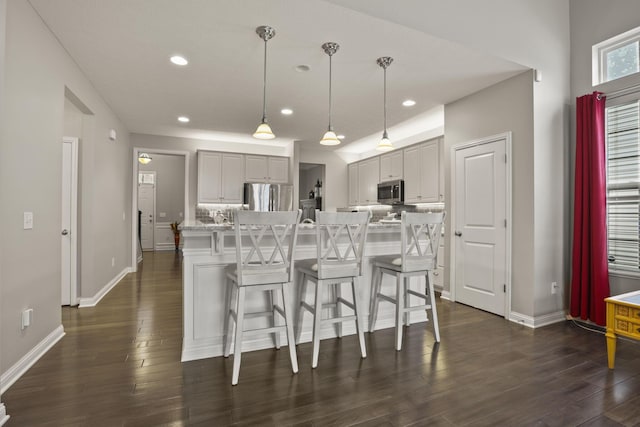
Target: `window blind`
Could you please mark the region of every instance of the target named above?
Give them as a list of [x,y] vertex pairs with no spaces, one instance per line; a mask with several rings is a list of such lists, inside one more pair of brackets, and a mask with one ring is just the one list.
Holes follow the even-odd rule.
[[640,125],[640,112],[638,100],[630,103],[608,107],[606,111],[607,163],[607,211],[608,233],[608,252],[610,268],[621,270],[632,270],[637,271],[640,267],[640,137],[639,129]]

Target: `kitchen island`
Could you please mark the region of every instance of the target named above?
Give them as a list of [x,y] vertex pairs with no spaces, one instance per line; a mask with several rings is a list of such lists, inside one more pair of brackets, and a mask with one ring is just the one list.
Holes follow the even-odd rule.
[[[197,221],[187,222],[180,225],[183,243],[183,343],[181,361],[187,361],[223,355],[222,346],[226,284],[225,267],[236,262],[235,233],[232,224],[207,224]],[[369,305],[371,282],[371,257],[396,253],[400,252],[400,227],[398,223],[373,223],[369,225],[364,255],[363,278],[357,288],[364,331],[368,329]],[[311,224],[300,224],[295,255],[295,259],[315,258],[317,254],[315,225]],[[395,305],[380,304],[376,329],[394,327]],[[248,351],[274,347],[272,336],[266,334],[243,342],[243,351]],[[248,312],[266,308],[267,298],[257,292],[251,293],[247,305]],[[312,332],[311,316],[306,315],[300,341],[307,342],[311,340]],[[411,312],[411,322],[423,322],[427,319],[425,311]],[[355,334],[355,323],[349,321],[343,325],[343,336]],[[395,284],[388,277],[382,288],[384,292],[392,295],[395,291]],[[291,306],[297,309],[298,289],[295,283],[289,296],[292,300]],[[322,330],[322,339],[336,337],[335,328],[327,328]],[[414,282],[412,286],[424,286],[424,279],[419,285]],[[314,288],[309,286],[309,300]],[[267,321],[264,319],[250,319],[254,321]],[[284,335],[281,342],[286,343]],[[301,279],[296,275],[296,282]]]

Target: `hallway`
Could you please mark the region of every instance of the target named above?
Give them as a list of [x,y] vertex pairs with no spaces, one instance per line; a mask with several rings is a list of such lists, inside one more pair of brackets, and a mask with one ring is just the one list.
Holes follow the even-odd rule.
[[370,357],[361,361],[355,336],[323,341],[318,369],[310,369],[311,344],[298,345],[299,374],[292,375],[286,349],[253,351],[244,354],[239,386],[230,386],[232,359],[216,358],[180,363],[182,327],[181,256],[174,252],[147,253],[137,273],[127,275],[95,308],[63,308],[63,320],[66,336],[2,396],[11,417],[8,427],[39,426],[214,426],[351,425],[370,426],[443,425],[520,425],[560,426],[583,425],[635,425],[640,422],[640,345],[620,340],[615,372],[607,369],[604,337],[566,322],[533,330],[466,306],[438,300],[442,340],[441,346],[434,346],[430,327],[418,323],[406,330],[405,347],[399,354],[393,348],[392,328],[365,335]]

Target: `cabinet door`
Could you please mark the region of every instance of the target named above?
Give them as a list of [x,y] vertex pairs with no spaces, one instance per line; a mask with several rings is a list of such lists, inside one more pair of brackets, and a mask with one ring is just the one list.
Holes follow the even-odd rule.
[[358,205],[358,163],[348,164],[348,205]]
[[377,204],[377,185],[379,182],[379,158],[375,156],[375,158],[358,163],[358,189],[359,187],[358,195],[359,203],[368,205]]
[[245,178],[246,182],[268,182],[268,160],[266,156],[252,155],[245,155]]
[[285,184],[289,182],[289,159],[285,157],[268,157],[268,178],[269,182],[274,183],[283,183]]
[[198,203],[214,203],[219,202],[221,194],[221,177],[222,157],[220,153],[198,152],[198,178],[197,183]]
[[243,203],[244,168],[244,156],[241,154],[222,154],[221,195],[221,201],[228,203]]
[[439,166],[439,147],[438,140],[425,143],[420,146],[421,187],[421,194],[420,201],[424,203],[427,202],[440,202],[440,186],[439,181],[440,177]]
[[420,150],[420,146],[413,146],[403,150],[404,164],[404,180],[405,202],[410,203],[416,203],[420,202],[421,190],[421,185]]
[[401,150],[396,151],[380,156],[380,182],[401,179],[403,178],[403,154]]

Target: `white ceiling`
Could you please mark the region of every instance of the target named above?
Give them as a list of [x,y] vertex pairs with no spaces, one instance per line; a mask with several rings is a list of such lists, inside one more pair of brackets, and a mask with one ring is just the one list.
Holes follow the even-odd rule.
[[[521,72],[525,67],[375,16],[375,11],[361,12],[325,0],[30,0],[32,5],[100,93],[131,132],[253,142],[250,136],[261,119],[262,105],[263,42],[254,31],[260,24],[275,27],[276,35],[268,44],[267,116],[279,144],[295,140],[316,148],[328,124],[328,57],[320,47],[324,42],[333,41],[341,45],[333,60],[333,124],[336,132],[347,135],[339,149],[357,151],[371,150],[362,144],[372,135],[381,134],[383,126],[383,70],[375,63],[379,56],[392,56],[394,61],[387,71],[388,126],[403,138],[402,123],[428,127],[442,122],[442,105],[470,94]],[[168,61],[173,54],[181,54],[191,62],[185,67],[175,66]],[[411,16],[416,10],[398,7],[393,15]],[[400,103],[409,97],[418,103],[412,108],[403,107]],[[178,115],[188,115],[192,121],[187,124],[177,123]],[[308,73],[297,72],[295,66],[304,64],[312,68]],[[293,109],[294,115],[284,117],[279,111],[285,107]],[[437,120],[428,119],[433,112],[439,113]]]

